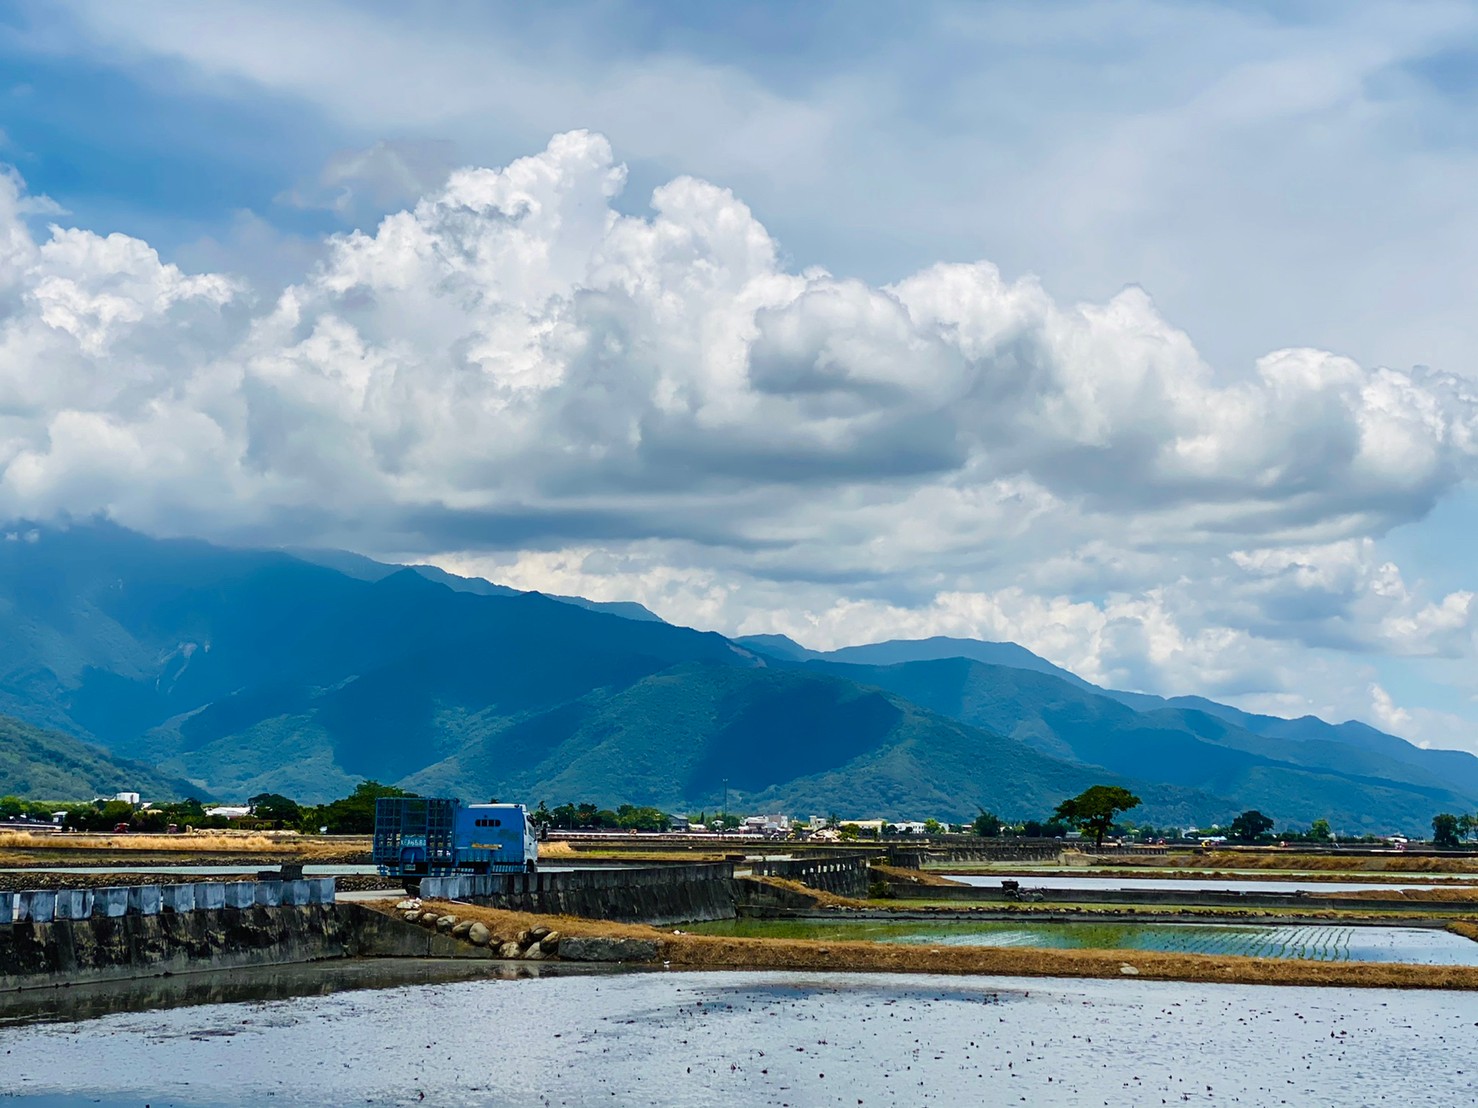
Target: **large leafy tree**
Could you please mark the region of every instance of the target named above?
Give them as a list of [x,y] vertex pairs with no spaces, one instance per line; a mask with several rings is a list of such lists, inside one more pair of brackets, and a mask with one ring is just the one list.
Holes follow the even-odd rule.
[[302,816],[301,808],[295,801],[280,794],[270,793],[262,793],[248,798],[248,805],[254,817],[266,821],[296,824]]
[[1433,831],[1433,846],[1439,849],[1456,849],[1460,847],[1458,817],[1450,813],[1442,813],[1435,816],[1432,821]]
[[994,837],[1000,834],[1002,827],[1002,820],[991,811],[981,808],[978,815],[972,823],[972,827],[976,835],[984,837]]
[[1256,810],[1247,810],[1233,820],[1230,827],[1231,837],[1242,841],[1253,842],[1268,835],[1273,829],[1274,821]]
[[1138,806],[1141,802],[1140,798],[1125,788],[1114,786],[1094,785],[1077,796],[1062,801],[1054,810],[1054,819],[1063,821],[1093,835],[1096,847],[1101,848],[1103,840],[1118,814]]

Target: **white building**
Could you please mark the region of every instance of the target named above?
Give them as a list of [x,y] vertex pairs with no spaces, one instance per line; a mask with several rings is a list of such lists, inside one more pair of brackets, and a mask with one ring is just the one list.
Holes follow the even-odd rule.
[[792,823],[788,816],[779,814],[774,815],[757,815],[746,817],[743,822],[743,830],[751,832],[769,835],[783,835],[789,832]]

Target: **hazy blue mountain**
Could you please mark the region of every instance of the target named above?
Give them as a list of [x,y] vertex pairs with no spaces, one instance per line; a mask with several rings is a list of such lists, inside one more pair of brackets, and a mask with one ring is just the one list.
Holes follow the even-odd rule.
[[1221,719],[1251,733],[1273,739],[1341,744],[1382,755],[1388,759],[1420,768],[1428,779],[1440,781],[1466,795],[1478,795],[1478,757],[1463,751],[1423,748],[1355,720],[1334,724],[1313,716],[1288,719],[1251,713],[1198,696],[1162,697],[1150,694],[1107,689],[1091,683],[1015,644],[941,637],[919,640],[900,640],[850,647],[825,653],[811,651],[778,635],[795,650],[769,649],[763,641],[770,636],[754,636],[746,640],[772,656],[792,661],[822,659],[856,664],[887,665],[903,662],[960,658],[1056,676],[1078,687],[1104,695],[1141,713],[1168,709],[1199,711]]
[[1034,671],[987,665],[960,657],[885,666],[858,666],[827,662],[808,662],[807,668],[886,690],[940,714],[1015,738],[1050,756],[1225,797],[1281,820],[1306,823],[1322,815],[1347,831],[1421,830],[1436,810],[1466,811],[1474,807],[1478,794],[1429,767],[1340,742],[1263,736],[1201,710],[1167,707],[1138,712],[1109,695]]
[[662,622],[658,616],[639,603],[632,601],[594,601],[582,597],[526,592],[478,578],[470,578],[454,574],[435,566],[422,564],[402,565],[380,562],[352,552],[317,549],[296,549],[289,552],[303,560],[330,568],[365,581],[377,581],[403,569],[410,569],[427,579],[458,591],[490,596],[542,595],[564,603],[633,620]]
[[965,658],[991,665],[1002,666],[1048,674],[1072,684],[1090,688],[1094,687],[1073,673],[1054,664],[1015,643],[953,638],[940,636],[919,640],[897,640],[847,647],[819,655],[828,661],[875,666],[953,658]]
[[[854,648],[821,656],[777,635],[739,641],[444,574],[428,567],[393,567],[343,554],[330,565],[278,551],[225,550],[199,542],[153,540],[106,524],[35,530],[33,541],[0,542],[0,711],[98,743],[113,756],[144,762],[193,791],[234,798],[272,790],[311,800],[342,794],[361,778],[537,801],[600,800],[708,808],[723,778],[753,805],[963,818],[981,804],[1023,817],[1044,815],[1063,796],[1095,780],[1126,780],[1148,801],[1140,818],[1173,821],[1223,819],[1248,806],[1298,823],[1329,816],[1343,830],[1422,829],[1436,810],[1472,810],[1468,755],[1422,751],[1359,725],[1255,718],[1208,702],[1127,704],[1014,645],[942,639]],[[855,658],[943,657],[863,666]],[[951,657],[965,651],[1006,664]]]
[[450,590],[407,568],[369,582],[277,552],[223,550],[200,542],[151,540],[107,524],[40,531],[39,541],[0,543],[0,703],[20,717],[127,749],[141,748],[150,730],[220,702],[268,702],[283,690],[329,690],[389,664],[441,650],[451,659],[476,655],[492,644],[531,671],[559,673],[582,647],[645,660],[647,673],[681,661],[708,659],[724,665],[759,665],[757,658],[718,635],[613,616],[531,594],[484,596]]
[[733,641],[767,656],[786,661],[804,661],[824,658],[824,654],[805,648],[787,636],[779,634],[763,634],[736,637]]

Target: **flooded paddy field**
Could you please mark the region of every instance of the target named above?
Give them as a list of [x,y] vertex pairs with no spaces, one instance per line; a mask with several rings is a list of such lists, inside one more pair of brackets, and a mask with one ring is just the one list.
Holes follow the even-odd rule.
[[1140,1105],[1144,1104],[1451,1105],[1478,1101],[1478,1033],[1471,1004],[1443,993],[1110,981],[775,972],[659,972],[473,980],[107,1015],[93,1020],[0,1028],[6,1094],[42,1108],[137,1105],[540,1105],[782,1106],[927,1104]]
[[1452,878],[1408,876],[1398,881],[1379,882],[1338,880],[1316,877],[1292,877],[1266,880],[1200,876],[1147,878],[1134,876],[1086,876],[1066,875],[953,873],[930,869],[930,873],[962,884],[986,888],[999,888],[1003,879],[1016,880],[1024,887],[1072,890],[1131,890],[1187,892],[1196,891],[1217,891],[1263,893],[1291,893],[1302,892],[1338,895],[1361,891],[1384,891],[1391,892],[1448,887],[1471,887],[1465,882]]
[[1067,950],[1117,950],[1305,959],[1326,962],[1379,962],[1430,965],[1478,965],[1478,942],[1434,928],[1311,924],[1233,924],[1048,921],[743,919],[688,926],[690,932],[752,938],[808,939],[830,941],[869,941],[940,946],[1024,947]]

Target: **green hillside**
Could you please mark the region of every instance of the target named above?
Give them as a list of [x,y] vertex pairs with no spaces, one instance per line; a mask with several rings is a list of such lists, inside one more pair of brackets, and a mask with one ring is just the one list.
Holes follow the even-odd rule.
[[185,782],[170,778],[142,765],[110,757],[105,751],[62,733],[33,727],[13,718],[0,716],[0,794],[39,800],[87,800],[126,791],[138,792],[147,800],[181,799],[188,795],[201,795]]
[[[980,806],[1023,817],[1043,816],[1062,799],[1094,783],[1121,777],[1049,758],[1012,739],[945,719],[896,697],[828,677],[798,672],[688,665],[649,677],[619,692],[593,694],[577,702],[489,733],[407,780],[412,789],[477,795],[477,785],[498,779],[506,792],[552,803],[580,797],[608,805],[623,801],[680,810],[720,805],[726,781],[730,800],[748,810],[867,813],[890,818],[924,814],[954,821],[973,817]],[[1189,791],[1128,782],[1147,796],[1153,819],[1185,819],[1193,811],[1219,802]]]

